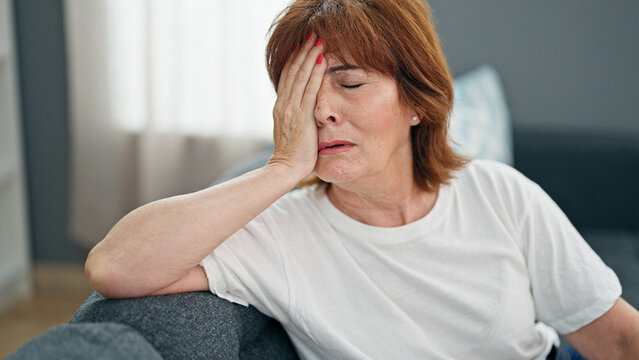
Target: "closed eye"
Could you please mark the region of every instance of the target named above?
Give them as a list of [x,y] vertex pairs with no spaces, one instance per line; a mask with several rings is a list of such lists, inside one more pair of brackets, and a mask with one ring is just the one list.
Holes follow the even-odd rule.
[[348,85],[342,84],[340,85],[344,88],[351,89],[357,88],[363,85],[363,83],[359,83],[361,84]]

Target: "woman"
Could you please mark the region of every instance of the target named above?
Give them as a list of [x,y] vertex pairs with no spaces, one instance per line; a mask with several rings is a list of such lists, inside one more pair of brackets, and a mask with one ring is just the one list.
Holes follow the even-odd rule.
[[[549,197],[539,187],[509,167],[488,161],[468,161],[452,152],[447,142],[447,121],[453,98],[451,79],[428,10],[420,1],[299,0],[290,5],[275,23],[267,49],[267,66],[278,95],[274,108],[274,154],[266,166],[227,182],[195,193],[160,200],[140,207],[123,218],[89,254],[85,268],[93,285],[106,297],[131,297],[208,290],[227,300],[254,307],[282,322],[302,358],[544,359],[551,354],[559,330],[588,358],[639,358],[639,313],[619,297],[622,290],[614,273],[596,256]],[[289,193],[300,181],[307,187]]]

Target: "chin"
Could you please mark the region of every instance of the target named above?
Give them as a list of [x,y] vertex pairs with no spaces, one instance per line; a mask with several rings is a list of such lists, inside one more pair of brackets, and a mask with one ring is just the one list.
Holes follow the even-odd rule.
[[335,184],[346,183],[353,181],[357,177],[355,169],[351,163],[342,159],[334,159],[328,160],[320,159],[317,164],[314,173],[322,180],[326,182]]

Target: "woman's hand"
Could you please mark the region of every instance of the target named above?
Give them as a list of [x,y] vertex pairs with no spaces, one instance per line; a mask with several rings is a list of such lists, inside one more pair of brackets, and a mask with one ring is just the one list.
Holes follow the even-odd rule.
[[310,33],[305,42],[298,50],[293,52],[282,70],[278,85],[277,98],[273,111],[274,123],[274,152],[268,164],[280,163],[288,166],[297,171],[300,181],[314,170],[317,159],[318,143],[317,128],[313,113],[315,108],[318,94],[326,68],[326,61],[323,57],[324,48],[320,40],[314,33]]

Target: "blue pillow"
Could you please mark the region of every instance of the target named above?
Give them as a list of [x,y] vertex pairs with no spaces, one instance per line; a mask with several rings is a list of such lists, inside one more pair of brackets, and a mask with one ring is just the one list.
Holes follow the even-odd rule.
[[449,139],[454,150],[463,155],[475,158],[494,160],[513,165],[513,154],[511,121],[500,79],[495,69],[488,65],[483,65],[454,79],[455,100],[449,123]]

